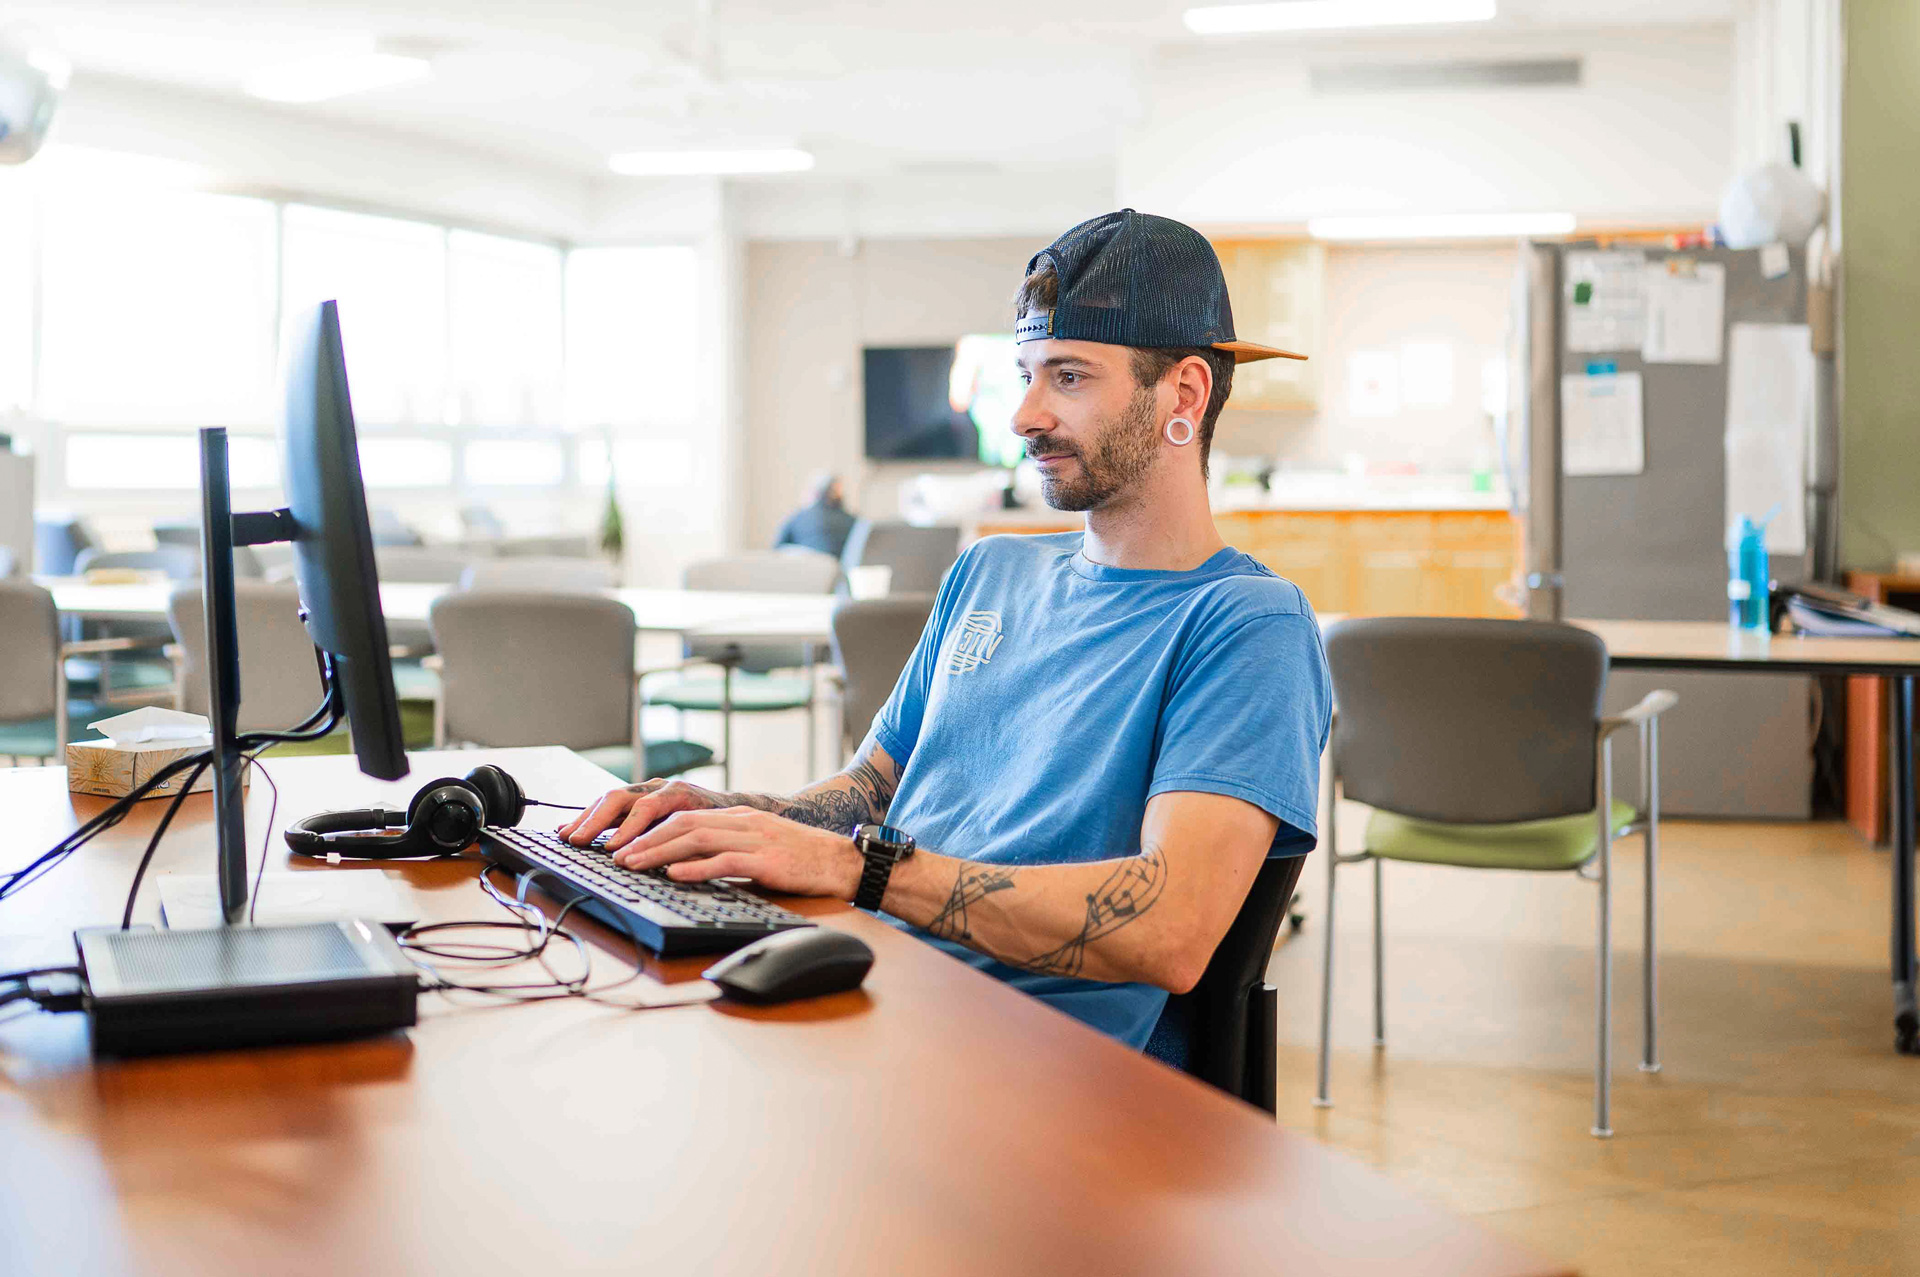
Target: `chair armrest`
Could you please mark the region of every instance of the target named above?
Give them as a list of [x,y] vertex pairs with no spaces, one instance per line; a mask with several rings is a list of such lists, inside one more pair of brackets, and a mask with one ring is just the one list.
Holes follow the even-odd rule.
[[1599,738],[1604,739],[1616,732],[1628,727],[1635,727],[1653,720],[1677,704],[1678,695],[1669,690],[1659,689],[1650,692],[1633,706],[1619,714],[1602,717],[1599,726]]
[[633,676],[636,687],[646,678],[657,675],[682,672],[695,667],[706,666],[723,670],[729,667],[727,662],[708,658],[695,657],[670,665],[635,670]]
[[60,645],[62,657],[143,650],[161,650],[168,645],[167,640],[126,637],[113,637],[65,642]]
[[421,665],[423,669],[439,673],[443,668],[443,658],[437,653],[431,653],[421,658]]

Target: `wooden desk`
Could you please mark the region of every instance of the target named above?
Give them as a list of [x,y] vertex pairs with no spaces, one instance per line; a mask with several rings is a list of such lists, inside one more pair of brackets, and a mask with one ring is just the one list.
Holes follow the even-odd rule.
[[[0,1214],[13,1274],[87,1272],[303,1274],[797,1274],[1546,1273],[1563,1271],[1418,1199],[1362,1165],[1116,1043],[844,904],[808,900],[797,907],[865,937],[878,957],[864,991],[759,1011],[716,1003],[630,1013],[569,1000],[495,1009],[423,998],[418,1028],[380,1041],[143,1061],[91,1061],[81,1016],[7,1012],[0,1025]],[[300,758],[269,764],[281,788],[280,821],[333,806],[403,803],[420,782],[491,760],[510,767],[535,797],[580,803],[612,780],[562,749],[415,754],[409,781],[387,785],[358,776],[346,758]],[[132,866],[162,804],[153,802],[0,909],[0,933],[48,933],[118,917]],[[106,801],[68,795],[57,769],[0,772],[0,865],[19,865]],[[401,868],[428,917],[477,919],[500,913],[475,887],[473,862],[440,861]],[[207,872],[212,862],[207,797],[189,798],[156,861],[157,872]],[[627,945],[587,923],[605,979],[629,959]],[[264,834],[270,790],[256,779],[248,801],[252,839]],[[693,978],[702,961],[648,965],[667,981]],[[141,915],[154,916],[151,880]]]
[[[781,637],[814,636],[813,642],[828,642],[834,596],[779,593],[658,589],[623,589],[604,592],[629,605],[642,632],[684,633],[718,625],[747,625],[759,618],[779,618],[783,627]],[[108,585],[90,584],[80,578],[36,577],[36,581],[54,593],[56,605],[62,613],[94,620],[165,620],[167,597],[175,587],[171,582]],[[388,583],[380,587],[383,612],[390,622],[425,624],[433,600],[451,587],[436,584]]]
[[1719,622],[1578,620],[1571,622],[1598,634],[1607,645],[1612,666],[1619,668],[1870,676],[1888,679],[1893,686],[1895,774],[1903,779],[1893,789],[1891,964],[1895,1006],[1896,1049],[1903,1054],[1920,1055],[1920,1007],[1916,1001],[1916,982],[1920,975],[1920,957],[1916,957],[1914,706],[1914,681],[1920,673],[1920,639],[1796,637],[1737,631]]

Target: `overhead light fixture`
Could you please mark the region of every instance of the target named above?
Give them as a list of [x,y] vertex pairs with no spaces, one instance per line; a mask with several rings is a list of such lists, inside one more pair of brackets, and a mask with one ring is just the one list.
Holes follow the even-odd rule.
[[1323,240],[1365,240],[1511,238],[1568,234],[1576,227],[1576,217],[1570,212],[1541,213],[1474,213],[1423,215],[1347,216],[1308,218],[1307,229],[1311,238]]
[[377,52],[362,52],[321,56],[264,68],[247,76],[242,87],[250,95],[275,102],[305,104],[425,79],[431,74],[431,64],[424,58]]
[[666,150],[635,151],[613,155],[608,165],[614,173],[630,176],[716,176],[800,172],[812,169],[816,160],[810,152],[796,148],[768,148],[762,149]]
[[1189,30],[1201,34],[1237,34],[1283,31],[1329,30],[1487,21],[1496,15],[1496,0],[1279,0],[1275,2],[1208,6],[1185,10],[1184,21]]

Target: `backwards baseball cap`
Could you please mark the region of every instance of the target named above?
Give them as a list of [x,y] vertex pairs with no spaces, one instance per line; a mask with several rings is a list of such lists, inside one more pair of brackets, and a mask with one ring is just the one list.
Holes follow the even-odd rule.
[[1027,275],[1050,263],[1058,279],[1058,297],[1051,311],[1031,311],[1019,318],[1015,332],[1017,343],[1050,338],[1081,340],[1133,347],[1209,347],[1234,354],[1236,364],[1277,357],[1304,360],[1307,355],[1236,340],[1224,274],[1212,245],[1194,229],[1178,221],[1125,209],[1081,222],[1028,261]]

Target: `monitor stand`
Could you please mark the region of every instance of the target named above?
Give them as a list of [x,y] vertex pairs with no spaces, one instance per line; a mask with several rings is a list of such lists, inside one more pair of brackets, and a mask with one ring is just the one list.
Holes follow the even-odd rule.
[[[234,591],[233,550],[236,545],[259,545],[293,540],[294,526],[290,510],[237,514],[232,513],[227,431],[223,428],[202,428],[200,434],[202,516],[201,531],[204,618],[208,658],[209,719],[212,737],[213,794],[217,843],[217,874],[222,917],[229,927],[246,921],[247,891],[243,772],[245,762],[239,743],[237,716],[241,697],[239,652]],[[331,681],[325,689],[330,704],[338,704]]]

